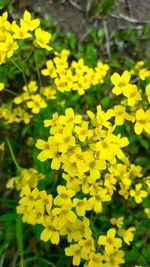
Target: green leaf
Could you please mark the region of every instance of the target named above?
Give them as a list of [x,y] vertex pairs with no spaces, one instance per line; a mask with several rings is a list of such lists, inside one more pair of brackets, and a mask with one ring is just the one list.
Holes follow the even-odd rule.
[[5,221],[10,220],[10,221],[14,220],[19,216],[15,213],[8,213],[0,216],[0,221]]
[[24,260],[24,263],[27,263],[33,261],[37,259],[37,256],[33,256],[33,257],[28,258]]
[[0,197],[0,202],[9,207],[13,209],[17,209],[16,208],[15,204],[14,206],[13,203],[16,204],[16,201],[12,201],[8,199],[1,199]]
[[40,257],[39,260],[44,263],[53,267],[55,267],[55,265],[51,262],[45,259]]
[[17,242],[19,250],[21,256],[23,257],[23,237],[22,228],[21,215],[19,215],[17,219],[16,226],[16,234]]
[[109,104],[110,100],[109,100],[108,96],[105,96],[102,100],[102,106],[103,108],[107,108]]
[[141,139],[140,142],[143,147],[148,150],[149,148],[149,142],[147,140],[143,139]]

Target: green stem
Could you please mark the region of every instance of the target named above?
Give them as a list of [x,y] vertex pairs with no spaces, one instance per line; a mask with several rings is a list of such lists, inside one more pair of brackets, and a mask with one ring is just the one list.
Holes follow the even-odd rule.
[[11,155],[14,163],[18,171],[19,173],[21,169],[21,168],[18,163],[15,157],[11,144],[8,138],[9,137],[6,137],[6,141],[8,145],[10,152]]
[[[24,82],[27,87],[29,95],[30,95],[30,93],[27,80],[25,73],[23,68],[18,65],[13,59],[10,59],[12,63],[13,63],[16,68],[18,68],[18,71],[19,69],[22,74],[24,81]],[[19,55],[21,60],[22,61],[21,55]]]
[[34,49],[34,56],[36,69],[38,77],[40,88],[40,90],[42,86],[42,82],[40,73],[37,60],[36,52]]
[[[148,258],[141,252],[141,254],[144,258],[146,261],[148,265],[146,266],[150,266],[150,263]],[[133,245],[136,249],[139,253],[139,250],[133,242]]]
[[34,50],[33,48],[31,51],[24,61],[25,64],[31,56]]
[[10,57],[10,60],[16,67],[17,68],[22,72],[23,72],[22,68],[12,59]]
[[8,89],[4,89],[3,91],[8,92],[16,96],[18,96],[18,94]]

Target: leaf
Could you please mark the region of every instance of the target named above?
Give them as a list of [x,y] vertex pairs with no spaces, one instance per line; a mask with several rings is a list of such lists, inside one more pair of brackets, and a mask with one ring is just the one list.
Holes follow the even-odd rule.
[[0,202],[9,207],[13,209],[16,209],[16,206],[13,205],[13,203],[16,204],[16,201],[12,201],[7,199],[1,199],[0,197]]
[[21,256],[23,257],[23,237],[22,228],[21,215],[19,215],[17,219],[16,226],[16,234],[17,242],[19,250]]
[[33,257],[28,258],[24,260],[24,263],[27,263],[33,261],[37,259],[37,256],[33,256]]
[[39,258],[39,260],[46,264],[51,266],[54,267],[56,266],[51,262],[46,259],[42,258]]
[[14,220],[19,216],[15,213],[8,213],[0,216],[0,221],[6,221],[9,220],[7,221],[11,220],[10,221]]
[[148,150],[149,148],[149,142],[147,140],[143,139],[141,139],[140,142],[143,147]]
[[104,108],[108,107],[110,101],[108,97],[109,96],[105,96],[102,100],[102,107]]

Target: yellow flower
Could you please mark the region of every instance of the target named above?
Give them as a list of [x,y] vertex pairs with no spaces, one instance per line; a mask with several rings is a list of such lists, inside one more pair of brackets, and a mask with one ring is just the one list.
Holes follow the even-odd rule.
[[52,60],[48,60],[46,63],[46,65],[47,69],[44,69],[41,71],[42,75],[46,76],[50,76],[52,78],[56,78],[57,77],[57,73],[53,62]]
[[95,251],[94,239],[91,237],[90,238],[82,239],[78,242],[79,246],[84,248],[82,249],[85,250],[87,254],[88,252],[88,255],[91,251]]
[[97,267],[104,266],[104,264],[102,262],[104,258],[100,253],[96,253],[92,252],[89,254],[89,262],[87,266],[90,267]]
[[51,194],[48,194],[47,196],[47,192],[44,190],[40,191],[39,192],[39,196],[41,200],[41,201],[43,204],[44,205],[45,205],[47,210],[50,210],[52,206],[52,204],[53,198]]
[[72,136],[72,127],[71,129],[70,125],[67,126],[63,128],[63,132],[61,133],[56,134],[54,137],[54,138],[58,144],[60,152],[65,153],[66,153],[68,149],[75,146],[76,145],[74,136]]
[[74,110],[71,108],[67,108],[65,111],[65,117],[64,115],[60,115],[58,120],[60,124],[64,125],[68,125],[68,124],[72,126],[74,126],[74,124],[78,124],[81,123],[82,117],[81,115],[76,115],[74,114]]
[[34,209],[32,209],[32,224],[42,224],[44,219],[44,210],[45,212],[44,206],[41,200],[39,199],[35,201],[34,205]]
[[79,76],[77,77],[81,76],[80,77],[84,74],[83,73],[87,72],[88,68],[88,66],[84,65],[84,61],[82,58],[77,61],[79,62],[72,61],[71,67],[76,70],[75,71],[75,73]]
[[141,101],[142,99],[137,87],[135,84],[130,84],[124,89],[123,93],[125,97],[126,96],[128,99],[128,105],[130,106],[134,106],[136,103],[136,101]]
[[96,160],[93,156],[93,154],[87,151],[86,154],[87,154],[85,160],[86,158],[86,162],[87,170],[85,171],[89,171],[92,178],[93,177],[94,179],[94,176],[96,180],[97,179],[100,177],[100,172],[101,170],[105,170],[106,168],[106,163],[104,159],[100,159],[102,158]]
[[101,213],[102,211],[102,202],[106,202],[111,200],[111,198],[106,189],[101,188],[103,187],[98,187],[98,192],[93,196],[89,198],[89,203],[90,205],[96,213]]
[[78,135],[78,139],[82,142],[85,142],[86,139],[91,137],[93,136],[93,132],[92,130],[88,130],[88,124],[90,124],[86,121],[83,121],[81,125],[82,126],[75,126],[74,130],[77,134]]
[[135,198],[136,203],[138,203],[138,204],[142,202],[142,198],[143,198],[147,197],[148,193],[146,191],[142,190],[141,191],[142,185],[143,184],[137,184],[136,186],[135,184],[135,189],[134,190],[130,190],[130,195]]
[[119,183],[120,187],[119,194],[125,198],[126,199],[128,199],[129,195],[129,191],[128,191],[130,186],[128,183],[127,185],[122,182]]
[[63,93],[64,91],[68,91],[67,80],[65,76],[63,75],[62,74],[59,78],[55,78],[55,80],[54,80],[57,90]]
[[78,216],[85,216],[85,214],[87,210],[91,210],[91,208],[88,201],[87,202],[87,198],[80,199],[76,198],[74,198],[73,201],[73,206],[76,207],[76,212]]
[[41,240],[44,240],[42,241],[47,242],[49,239],[53,245],[54,244],[58,245],[60,240],[58,229],[59,228],[58,221],[58,217],[51,212],[49,212],[49,216],[45,216],[44,219],[43,223],[42,223],[45,228],[42,232],[40,236]]
[[53,50],[52,49],[49,45],[47,45],[49,42],[51,38],[51,34],[45,31],[40,29],[41,28],[39,28],[35,30],[35,36],[36,38],[33,42],[34,46],[38,47],[38,48],[42,47],[40,48],[44,48],[48,50],[49,51]]
[[101,235],[99,236],[98,240],[98,244],[100,245],[104,245],[105,247],[105,251],[108,253],[113,253],[115,250],[116,249],[120,248],[122,245],[122,240],[118,238],[115,238],[116,230],[113,228],[109,229],[107,232],[107,236]]
[[29,186],[27,186],[29,185],[25,186],[22,190],[21,194],[26,196],[22,197],[19,201],[19,204],[22,206],[27,207],[27,211],[28,210],[32,209],[35,203],[35,200],[37,200],[39,194],[39,190],[37,188],[33,189],[32,193],[31,190]]
[[123,224],[123,221],[124,217],[114,218],[113,216],[110,220],[110,223],[113,225],[117,225],[118,228],[121,228]]
[[126,108],[120,105],[115,105],[113,110],[109,110],[109,114],[111,114],[111,116],[115,116],[115,124],[121,126],[119,125],[123,125],[124,121],[124,119],[129,120],[130,120],[130,116],[125,112]]
[[150,219],[150,208],[145,208],[144,210],[148,218]]
[[47,100],[52,100],[56,99],[56,90],[54,90],[53,91],[52,86],[48,86],[46,87],[42,87],[41,89],[43,93]]
[[136,228],[134,227],[130,227],[129,229],[125,230],[121,228],[122,229],[119,229],[117,233],[119,237],[122,237],[125,243],[129,245],[130,245],[130,242],[133,241],[134,235],[132,232],[136,231]]
[[111,76],[111,80],[114,85],[115,85],[112,90],[113,94],[120,95],[122,92],[123,94],[123,92],[127,86],[130,80],[131,76],[130,72],[126,71],[125,70],[121,76],[117,73],[116,72]]
[[106,112],[106,113],[102,110],[101,105],[98,105],[97,108],[97,117],[96,117],[99,124],[100,125],[107,127],[105,128],[110,128],[110,124],[111,125],[109,121],[107,121],[111,118],[111,114],[110,112]]
[[136,122],[134,126],[134,130],[137,135],[140,135],[144,129],[149,135],[150,133],[150,109],[146,110],[146,111],[145,113],[143,109],[140,109],[136,111]]
[[28,92],[32,93],[35,93],[38,89],[37,82],[35,81],[30,81],[28,85],[27,86],[25,85],[23,86],[23,90],[26,92],[30,91]]
[[1,92],[4,88],[4,83],[0,83],[0,90]]
[[47,105],[45,101],[40,95],[41,94],[36,94],[38,95],[33,95],[31,96],[31,100],[27,102],[27,107],[32,109],[32,113],[37,114],[40,112],[40,109],[48,107],[47,106]]
[[86,217],[84,215],[83,220],[84,221],[79,220],[75,221],[73,226],[74,228],[74,238],[75,242],[76,242],[80,241],[83,237],[87,239],[91,237],[92,233],[90,226],[90,220]]
[[55,142],[53,137],[51,135],[48,139],[48,140],[46,143],[44,140],[40,139],[37,140],[36,146],[38,149],[42,149],[43,151],[42,150],[38,156],[38,159],[43,162],[44,161],[48,159],[52,158],[51,167],[53,169],[59,170],[62,160],[63,155],[62,152],[60,152],[59,148]]
[[5,151],[5,143],[3,141],[0,145],[0,149],[1,151]]
[[132,176],[136,178],[136,177],[141,178],[143,176],[141,172],[142,171],[142,167],[141,166],[137,166],[134,164],[130,164],[130,169],[129,170],[132,175]]
[[104,258],[104,260],[108,263],[104,264],[104,266],[111,267],[116,267],[121,266],[119,265],[125,263],[124,259],[123,258],[125,253],[124,252],[124,251],[116,249],[113,253],[105,253]]
[[55,215],[59,215],[59,218],[61,226],[62,226],[68,221],[72,223],[76,221],[77,219],[77,217],[75,213],[71,210],[72,206],[70,205],[64,205],[59,208],[54,208],[53,210],[53,214]]
[[60,235],[65,236],[67,236],[67,239],[70,244],[74,238],[75,232],[74,234],[75,229],[74,224],[75,222],[76,224],[77,219],[74,223],[72,222],[71,222],[67,220],[66,219],[66,223],[61,227],[59,231]]
[[14,51],[16,51],[19,47],[16,41],[15,42],[10,33],[6,32],[5,35],[5,42],[1,42],[0,45],[0,50],[4,51],[6,54],[8,58],[12,57],[14,53]]
[[68,256],[73,256],[73,265],[79,266],[80,264],[81,258],[86,260],[88,259],[87,252],[81,247],[77,244],[72,244],[74,245],[70,245],[70,247],[65,248],[65,254]]
[[144,69],[139,70],[139,76],[141,80],[145,80],[147,76],[148,78],[150,75],[150,71],[146,68],[142,68]]
[[12,31],[14,32],[13,37],[14,39],[18,39],[23,40],[31,37],[33,36],[29,33],[28,32],[28,27],[26,25],[22,25],[21,27],[18,26],[15,21],[13,21],[12,26]]
[[58,113],[56,112],[52,115],[52,119],[50,120],[46,120],[42,121],[44,122],[44,127],[55,126],[57,125],[58,121]]
[[22,18],[20,22],[21,26],[24,26],[25,24],[26,29],[27,27],[29,31],[33,31],[34,30],[40,25],[40,21],[39,19],[35,19],[31,20],[31,16],[30,12],[29,12],[26,10],[25,9],[23,20]]
[[72,205],[72,203],[71,199],[75,194],[76,192],[75,191],[70,189],[66,189],[66,187],[64,186],[59,185],[58,187],[57,185],[57,189],[58,195],[55,197],[54,202],[55,205],[61,206],[66,204],[67,205]]
[[148,100],[149,104],[150,102],[150,82],[146,87],[146,93]]
[[63,179],[67,181],[66,186],[67,189],[72,189],[76,191],[77,192],[81,191],[80,190],[80,186],[78,186],[82,183],[81,182],[77,177],[73,176],[63,173],[62,176]]

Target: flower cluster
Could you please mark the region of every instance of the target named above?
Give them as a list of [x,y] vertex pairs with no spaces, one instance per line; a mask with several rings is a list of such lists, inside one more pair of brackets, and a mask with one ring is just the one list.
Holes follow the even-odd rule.
[[35,169],[33,168],[29,168],[31,169],[22,169],[18,176],[16,177],[14,177],[8,180],[6,187],[9,188],[16,186],[16,189],[19,191],[24,187],[28,185],[30,188],[34,188],[37,187],[38,183],[38,181],[45,178],[45,175],[44,175],[40,173]]
[[56,55],[53,60],[49,60],[45,63],[47,68],[42,70],[42,75],[47,76],[48,76],[53,79],[54,79],[54,83],[58,91],[63,92],[65,91],[70,92],[71,90],[78,91],[78,95],[82,95],[86,92],[84,91],[90,89],[91,85],[95,85],[104,83],[104,78],[106,75],[109,68],[110,67],[106,64],[101,63],[103,62],[98,62],[96,67],[94,68],[96,69],[91,68],[84,64],[84,62],[82,58],[77,61],[77,62],[73,60],[70,67],[69,68],[68,59],[70,53],[69,51],[64,49],[61,53],[55,53]]
[[[51,38],[51,34],[38,28],[40,24],[40,20],[38,19],[31,19],[31,14],[26,10],[24,14],[24,15],[23,19],[20,19],[20,26],[17,25],[15,20],[11,23],[7,20],[8,16],[8,13],[6,12],[1,16],[0,17],[0,64],[1,64],[5,63],[7,58],[11,58],[16,50],[20,49],[19,48],[18,40],[22,40],[29,39],[34,37],[33,44],[37,47],[44,48],[48,50],[49,51],[52,49],[48,44]],[[33,36],[31,32],[35,31]]]
[[[147,85],[144,93],[142,95],[142,91],[138,89],[138,87],[134,84],[129,83],[129,82],[131,78],[131,73],[125,70],[121,76],[117,73],[115,73],[111,76],[111,80],[114,85],[114,86],[112,90],[113,93],[118,96],[118,95],[123,94],[126,98],[126,99],[122,101],[122,105],[121,106],[117,106],[117,108],[114,107],[114,110],[112,110],[112,115],[116,116],[115,121],[116,125],[123,125],[124,119],[130,120],[134,125],[134,130],[137,135],[140,135],[143,131],[143,129],[146,133],[150,134],[150,109],[144,110],[146,109],[148,105],[150,100],[149,97],[150,93],[150,89],[149,84]],[[128,109],[127,113],[126,109]],[[140,103],[138,102],[141,101]]]
[[[46,241],[50,240],[52,244],[58,244],[60,240],[60,236],[66,236],[70,246],[65,249],[66,256],[73,256],[73,264],[78,266],[82,259],[86,261],[85,266],[109,266],[119,266],[119,264],[124,263],[124,252],[120,249],[122,245],[122,240],[115,237],[116,232],[115,228],[109,229],[106,236],[99,234],[97,243],[93,238],[94,230],[89,212],[98,214],[103,212],[103,207],[105,202],[110,202],[116,189],[120,195],[127,199],[132,195],[137,203],[142,202],[142,198],[148,195],[147,191],[141,190],[142,184],[146,189],[146,185],[142,178],[141,167],[130,163],[128,159],[123,153],[122,148],[128,145],[128,139],[114,134],[115,126],[109,121],[111,118],[111,113],[102,111],[102,107],[98,105],[96,117],[91,111],[87,112],[89,116],[89,121],[83,119],[81,115],[75,114],[72,108],[65,109],[65,115],[53,114],[52,120],[45,120],[44,125],[50,128],[50,135],[47,141],[40,139],[37,140],[36,147],[42,150],[38,155],[38,159],[43,162],[51,158],[51,169],[57,170],[61,169],[61,185],[57,185],[57,194],[55,198],[50,194],[47,195],[46,191],[39,191],[36,187],[32,192],[29,187],[24,187],[21,192],[22,197],[17,208],[17,212],[23,214],[23,221],[32,224],[42,224],[44,228],[41,234],[41,240]],[[118,236],[122,238],[125,243],[129,245],[134,236],[132,232],[136,230],[133,226],[126,230],[121,226],[117,232]],[[142,179],[134,190],[135,179]],[[111,220],[112,225],[118,225],[118,222]],[[31,218],[35,214],[35,219]]]

